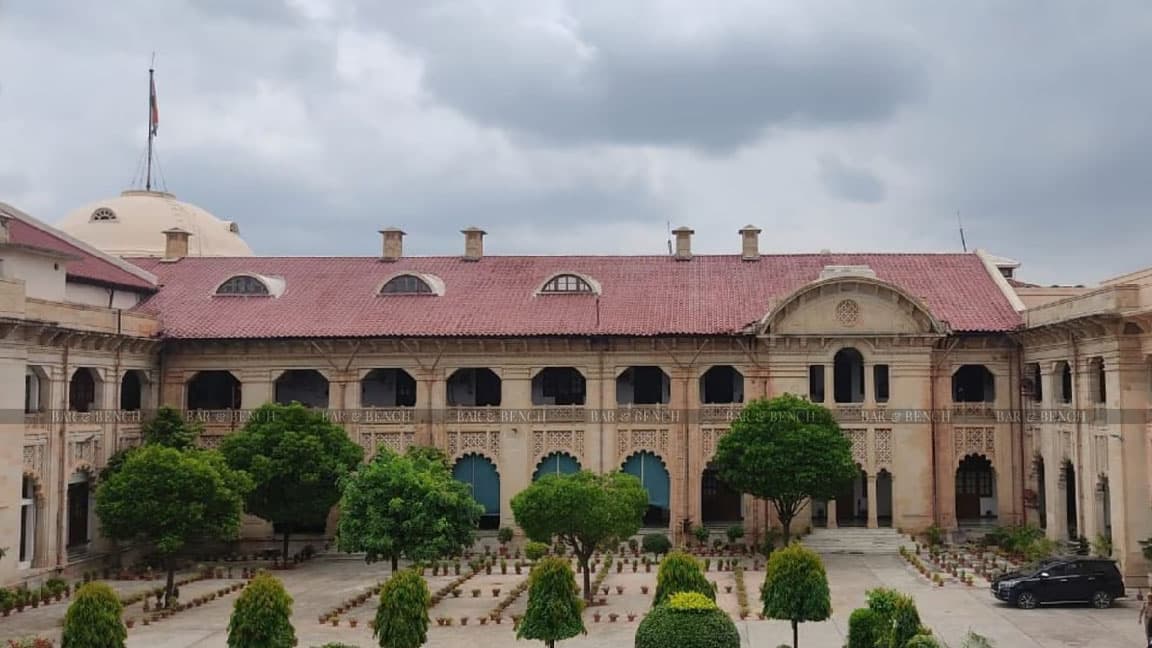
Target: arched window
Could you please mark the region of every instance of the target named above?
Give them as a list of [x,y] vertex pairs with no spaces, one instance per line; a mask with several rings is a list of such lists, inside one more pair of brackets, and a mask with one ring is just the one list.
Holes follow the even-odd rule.
[[380,294],[418,295],[425,294],[431,295],[435,293],[426,281],[419,277],[414,275],[407,274],[397,276],[387,281],[381,289]]
[[271,295],[269,289],[264,282],[257,278],[249,275],[238,275],[229,279],[219,286],[216,292],[217,295],[265,296]]
[[864,401],[864,362],[862,354],[854,348],[847,347],[838,351],[834,356],[833,365],[834,401],[838,403],[859,403]]
[[562,274],[554,277],[544,284],[541,289],[541,293],[553,294],[558,293],[595,293],[594,289],[585,279],[573,274]]

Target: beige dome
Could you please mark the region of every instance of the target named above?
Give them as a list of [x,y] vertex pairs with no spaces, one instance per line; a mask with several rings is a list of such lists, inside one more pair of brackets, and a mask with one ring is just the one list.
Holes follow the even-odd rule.
[[124,257],[163,257],[165,249],[165,236],[162,231],[172,228],[180,228],[190,233],[188,256],[205,256],[228,257],[252,256],[253,252],[239,235],[239,230],[235,223],[221,220],[201,208],[176,200],[171,193],[155,191],[129,190],[117,197],[95,202],[72,211],[57,225],[61,230],[107,253]]

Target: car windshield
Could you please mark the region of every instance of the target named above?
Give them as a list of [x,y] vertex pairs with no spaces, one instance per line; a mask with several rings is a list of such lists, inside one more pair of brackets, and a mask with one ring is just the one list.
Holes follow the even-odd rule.
[[1058,561],[1047,559],[1024,564],[1019,570],[1023,575],[1034,576],[1058,563]]

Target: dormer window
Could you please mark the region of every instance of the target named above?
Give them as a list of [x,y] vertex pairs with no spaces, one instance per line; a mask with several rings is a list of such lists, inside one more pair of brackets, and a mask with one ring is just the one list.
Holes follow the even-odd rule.
[[431,286],[423,279],[414,275],[401,275],[393,278],[386,282],[380,290],[380,294],[385,295],[428,295],[435,294]]
[[271,292],[266,284],[258,278],[248,275],[238,275],[229,279],[218,287],[216,293],[217,295],[254,296],[269,296]]
[[547,294],[570,293],[579,293],[588,294],[597,292],[589,282],[582,277],[572,274],[562,274],[554,277],[545,283],[539,292]]
[[110,208],[104,207],[100,207],[93,211],[90,220],[93,222],[114,221],[118,219],[115,214]]

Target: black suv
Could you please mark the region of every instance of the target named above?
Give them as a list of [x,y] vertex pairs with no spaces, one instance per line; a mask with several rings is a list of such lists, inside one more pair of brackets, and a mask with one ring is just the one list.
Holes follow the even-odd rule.
[[991,585],[992,593],[997,599],[1013,604],[1022,609],[1032,609],[1041,604],[1072,602],[1087,602],[1100,609],[1111,607],[1113,599],[1125,597],[1125,588],[1122,577],[1114,560],[1103,558],[1069,557],[1047,560],[1019,571],[1006,574],[996,579]]

